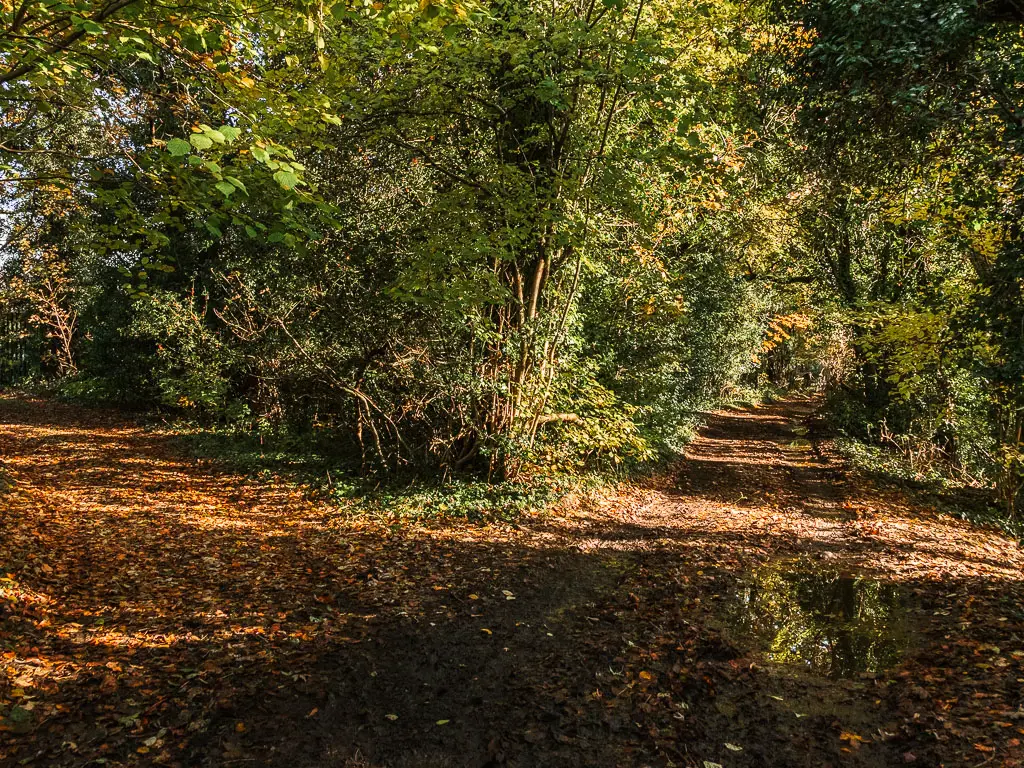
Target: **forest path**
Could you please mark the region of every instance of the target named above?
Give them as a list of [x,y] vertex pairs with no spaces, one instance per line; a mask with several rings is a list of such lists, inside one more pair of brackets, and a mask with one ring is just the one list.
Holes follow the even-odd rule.
[[0,410],[0,765],[366,766],[748,766],[1021,765],[1024,758],[1024,553],[1007,537],[941,516],[851,475],[814,433],[813,401],[797,399],[766,407],[714,414],[663,490],[633,491],[511,528],[462,525],[389,527],[339,518],[288,485],[252,481],[184,457],[169,437],[150,433],[115,416],[39,401],[2,398]]

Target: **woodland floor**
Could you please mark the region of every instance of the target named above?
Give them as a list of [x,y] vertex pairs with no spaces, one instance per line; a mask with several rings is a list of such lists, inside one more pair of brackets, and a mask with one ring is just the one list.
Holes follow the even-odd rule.
[[933,513],[897,491],[882,491],[847,471],[814,429],[811,400],[716,414],[661,490],[633,491],[510,527],[457,524],[389,527],[344,519],[284,484],[254,482],[185,457],[170,439],[110,415],[37,401],[0,398],[0,456],[9,487],[0,497],[0,765],[359,766],[697,766],[1018,766],[1024,764],[1024,552],[1005,536]]

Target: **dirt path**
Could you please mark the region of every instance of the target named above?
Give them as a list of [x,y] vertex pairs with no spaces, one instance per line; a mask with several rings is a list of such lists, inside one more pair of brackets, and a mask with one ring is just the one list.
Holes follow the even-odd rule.
[[665,491],[635,491],[518,528],[459,526],[393,529],[338,519],[285,484],[250,482],[183,457],[169,440],[108,416],[40,402],[0,398],[0,459],[11,488],[0,496],[0,765],[363,766],[889,766],[1019,766],[1024,758],[1024,553],[1005,537],[936,515],[849,475],[814,433],[809,400],[715,415]]

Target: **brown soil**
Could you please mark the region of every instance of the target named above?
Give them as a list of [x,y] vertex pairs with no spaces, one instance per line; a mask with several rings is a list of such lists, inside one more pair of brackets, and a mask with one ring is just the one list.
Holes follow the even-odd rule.
[[[170,440],[112,416],[34,400],[0,399],[0,456],[10,487],[0,497],[0,765],[361,766],[889,766],[1019,766],[1024,760],[1024,552],[1000,534],[937,515],[894,491],[883,492],[848,472],[812,430],[812,400],[716,414],[663,489],[623,493],[517,527],[455,525],[387,527],[338,517],[287,484],[251,481],[184,457]],[[785,660],[736,627],[751,584],[793,561],[803,574],[855,574],[898,594],[903,651],[888,665],[838,677]]]

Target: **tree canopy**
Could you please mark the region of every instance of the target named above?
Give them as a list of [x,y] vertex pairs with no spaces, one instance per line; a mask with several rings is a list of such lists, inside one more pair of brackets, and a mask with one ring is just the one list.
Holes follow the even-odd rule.
[[1024,257],[1019,226],[1024,210],[1024,14],[1016,2],[839,0],[742,4],[723,0],[612,0],[453,2],[183,2],[7,0],[0,5],[0,203],[4,312],[17,319],[14,344],[40,361],[28,374],[55,380],[69,398],[163,407],[248,428],[322,432],[360,473],[474,472],[501,479],[539,472],[635,466],[678,451],[702,408],[771,387],[822,386],[838,426],[967,482],[994,485],[1012,516],[1024,481]]

